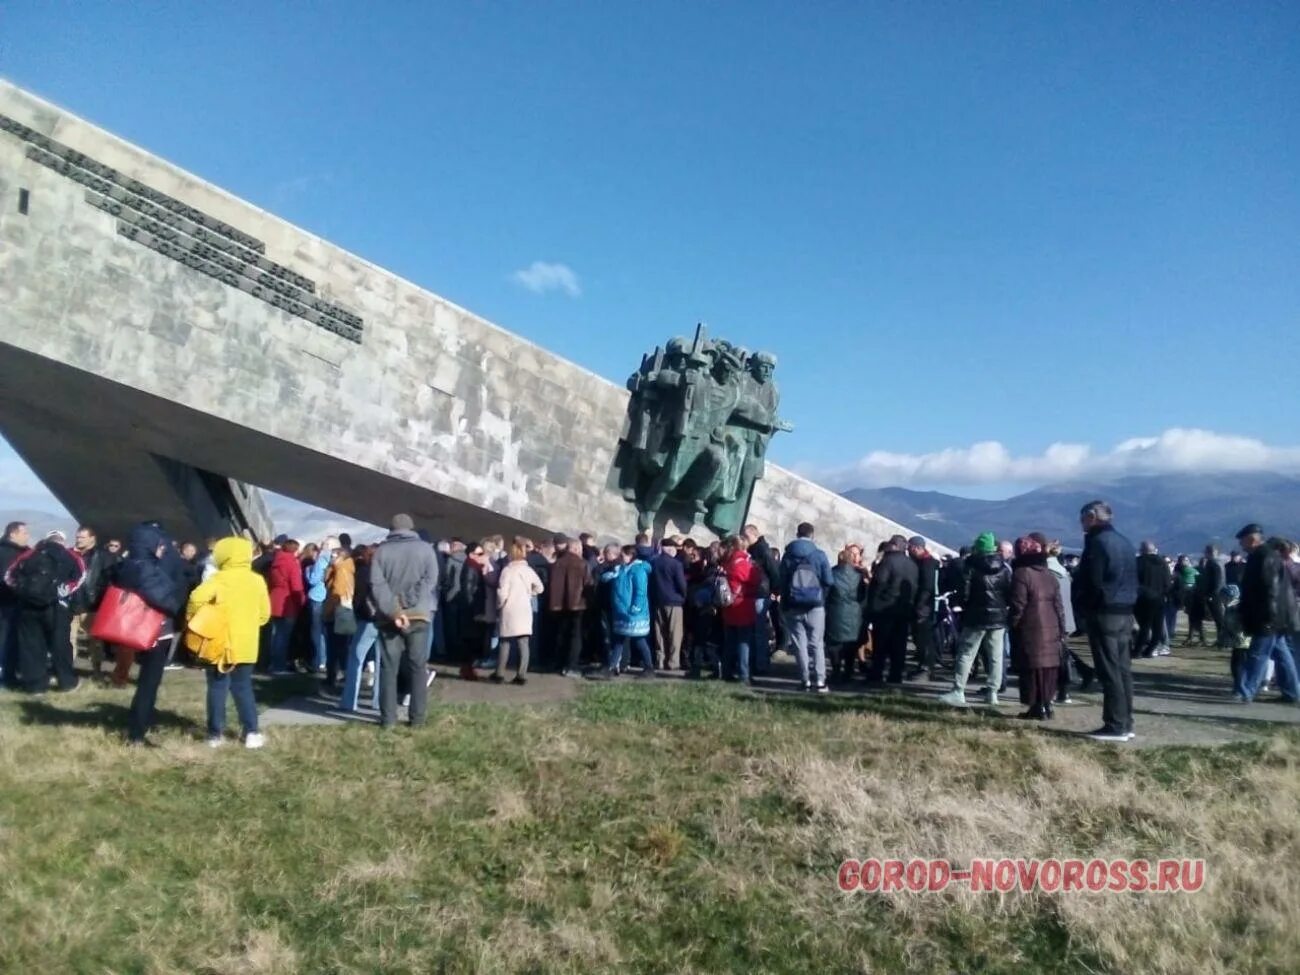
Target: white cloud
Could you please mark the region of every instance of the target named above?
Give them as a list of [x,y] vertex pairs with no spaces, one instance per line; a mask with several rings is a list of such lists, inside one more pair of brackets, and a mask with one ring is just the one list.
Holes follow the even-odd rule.
[[550,263],[542,261],[535,261],[528,267],[514,272],[511,277],[514,282],[534,293],[541,294],[553,291],[560,291],[572,297],[578,297],[582,292],[577,274],[569,267],[562,263]]
[[1084,444],[1054,443],[1040,454],[1016,456],[996,440],[924,454],[908,454],[874,451],[849,466],[812,473],[817,478],[837,488],[1011,483],[1044,484],[1084,478],[1107,479],[1140,474],[1237,472],[1266,470],[1281,473],[1300,473],[1300,447],[1273,447],[1259,440],[1198,429],[1171,428],[1156,436],[1131,438],[1104,452]]

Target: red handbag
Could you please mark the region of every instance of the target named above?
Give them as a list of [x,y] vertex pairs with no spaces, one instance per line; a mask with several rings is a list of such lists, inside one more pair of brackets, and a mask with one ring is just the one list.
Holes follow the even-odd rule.
[[152,649],[158,641],[165,621],[165,614],[151,607],[137,594],[109,584],[95,613],[90,633],[92,637],[108,643],[143,652]]

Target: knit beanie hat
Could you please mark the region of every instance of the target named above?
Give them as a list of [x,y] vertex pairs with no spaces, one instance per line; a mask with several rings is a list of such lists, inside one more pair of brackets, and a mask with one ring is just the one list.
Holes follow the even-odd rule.
[[996,536],[991,532],[983,532],[976,539],[973,546],[973,554],[977,556],[991,555],[997,552],[997,543]]

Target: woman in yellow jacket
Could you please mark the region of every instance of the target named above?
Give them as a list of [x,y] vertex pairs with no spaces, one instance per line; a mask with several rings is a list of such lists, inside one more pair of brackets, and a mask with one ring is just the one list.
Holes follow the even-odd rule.
[[262,748],[264,740],[258,729],[258,716],[252,688],[252,672],[258,657],[260,628],[270,620],[270,606],[267,587],[263,577],[252,570],[252,543],[241,537],[228,537],[217,542],[213,549],[213,560],[218,572],[191,593],[187,609],[187,618],[193,617],[204,604],[213,603],[223,611],[229,626],[230,658],[234,666],[223,674],[216,665],[207,665],[207,722],[208,744],[216,748],[224,743],[227,691],[233,696],[242,729],[245,748]]

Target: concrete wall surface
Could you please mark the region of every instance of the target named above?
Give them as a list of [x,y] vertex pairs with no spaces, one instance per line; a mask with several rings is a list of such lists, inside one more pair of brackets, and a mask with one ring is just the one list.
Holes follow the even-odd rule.
[[[395,510],[408,510],[435,533],[590,531],[627,539],[635,530],[635,511],[606,486],[627,402],[626,390],[283,221],[9,84],[0,82],[0,427],[78,517],[124,503],[134,490],[147,499],[157,476],[142,459],[152,453],[381,525]],[[756,491],[751,517],[778,543],[792,538],[798,521],[813,520],[827,549],[851,539],[869,544],[906,529],[771,464]],[[662,336],[629,347],[629,373],[646,346]]]

